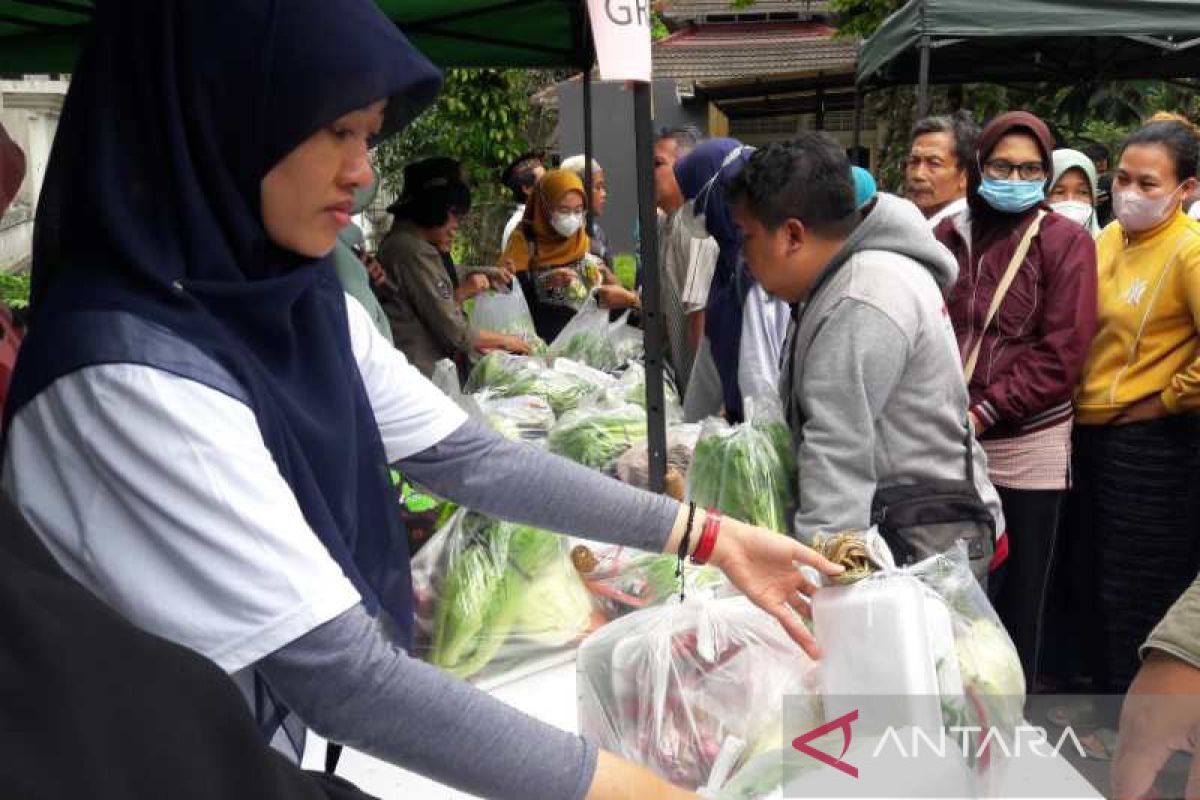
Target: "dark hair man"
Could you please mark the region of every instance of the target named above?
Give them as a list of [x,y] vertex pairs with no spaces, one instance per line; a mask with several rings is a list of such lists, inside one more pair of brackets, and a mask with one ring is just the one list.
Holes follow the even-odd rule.
[[1111,194],[1112,176],[1109,150],[1102,144],[1094,142],[1078,148],[1095,164],[1098,177],[1098,190],[1096,200],[1096,218],[1098,226],[1103,227],[1113,220],[1113,207]]
[[966,195],[971,173],[975,168],[975,147],[980,130],[968,112],[960,111],[952,115],[926,117],[915,124],[912,133],[910,150],[905,162],[906,196],[923,212],[932,230],[942,219],[962,211],[966,206]]
[[704,332],[705,308],[720,249],[711,237],[697,239],[682,223],[681,214],[685,200],[674,173],[675,163],[693,151],[701,139],[699,132],[690,127],[661,128],[654,146],[654,172],[656,203],[661,212],[658,218],[659,263],[662,276],[662,303],[669,344],[669,359],[681,394],[686,392],[692,366]]
[[526,152],[515,159],[502,173],[501,180],[503,184],[511,193],[516,206],[513,214],[507,222],[503,232],[500,252],[504,252],[511,234],[523,217],[527,200],[537,182],[546,172],[543,152]]
[[[850,165],[840,145],[823,134],[812,133],[756,152],[730,188],[733,216],[744,236],[743,254],[752,273],[765,290],[791,304],[805,304],[784,347],[780,389],[796,449],[800,478],[794,533],[802,539],[870,526],[872,500],[877,490],[902,483],[964,479],[967,452],[963,443],[968,399],[957,348],[942,293],[957,277],[957,263],[935,239],[918,210],[907,201],[883,193],[857,211]],[[988,480],[982,449],[972,442],[976,488],[1004,531],[997,493]]]

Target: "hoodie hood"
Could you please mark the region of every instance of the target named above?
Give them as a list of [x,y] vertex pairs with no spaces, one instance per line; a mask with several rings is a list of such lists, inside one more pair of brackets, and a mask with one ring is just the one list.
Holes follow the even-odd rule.
[[924,266],[944,293],[958,278],[958,265],[952,255],[934,236],[921,212],[909,201],[887,193],[879,193],[873,203],[864,208],[862,220],[840,250],[821,273],[818,281],[823,282],[847,260],[859,252],[872,250],[889,252],[908,257]]

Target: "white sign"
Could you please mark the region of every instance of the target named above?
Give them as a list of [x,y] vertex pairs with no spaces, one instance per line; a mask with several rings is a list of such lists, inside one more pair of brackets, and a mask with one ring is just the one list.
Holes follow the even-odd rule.
[[651,0],[588,0],[589,12],[598,61],[601,79],[607,81],[631,81],[650,82],[652,69],[651,50]]

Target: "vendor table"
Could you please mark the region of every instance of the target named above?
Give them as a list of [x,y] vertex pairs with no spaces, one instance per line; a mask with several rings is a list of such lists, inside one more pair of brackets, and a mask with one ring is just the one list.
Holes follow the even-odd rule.
[[[482,684],[481,688],[508,704],[546,722],[572,732],[577,731],[575,652],[569,652],[541,661],[518,673],[512,673]],[[458,800],[475,797],[455,790],[347,748],[343,753],[337,773],[381,800]],[[1013,798],[1098,798],[1102,797],[1065,758],[1060,757],[1052,760],[1040,760],[1036,774],[1024,770],[1007,776],[1014,784],[1010,793]],[[310,732],[304,763],[306,769],[320,770],[324,762],[325,742]]]

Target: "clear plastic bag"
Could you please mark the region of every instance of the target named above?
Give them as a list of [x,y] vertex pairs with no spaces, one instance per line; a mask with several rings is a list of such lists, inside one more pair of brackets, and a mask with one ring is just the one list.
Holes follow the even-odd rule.
[[481,417],[493,429],[513,441],[524,441],[544,447],[550,431],[556,421],[554,410],[546,400],[540,397],[528,395],[505,397],[495,395],[492,390],[486,389],[474,396]]
[[791,437],[778,400],[770,395],[746,400],[746,422],[733,426],[716,417],[704,421],[688,474],[688,498],[705,507],[714,507],[733,518],[787,534],[791,529],[791,514],[795,507],[796,469]]
[[619,404],[614,406],[596,405],[585,405],[564,415],[550,432],[547,446],[551,452],[565,457],[590,468],[605,471],[631,446],[647,438],[647,419],[645,410],[633,404]]
[[[975,728],[978,732],[964,749],[976,796],[990,796],[996,791],[1006,758],[1013,748],[1016,727],[1022,724],[1025,695],[1024,675],[1017,651],[971,570],[965,545],[907,567],[895,568],[881,538],[874,530],[843,534],[825,547],[857,538],[864,541],[878,567],[856,582],[819,589],[812,602],[815,634],[824,654],[820,669],[820,685],[826,698],[825,711],[831,718],[851,709],[838,707],[839,702],[852,703],[861,695],[887,695],[903,699],[903,707],[896,703],[886,712],[926,730]],[[1003,738],[1007,745],[986,742],[989,736]]]
[[[575,540],[571,552],[571,558],[593,598],[594,603],[607,619],[615,619],[631,612],[661,604],[679,596],[681,588],[676,555],[652,553],[624,546]],[[722,572],[714,567],[688,565],[683,572],[688,594],[697,591],[712,593],[724,590],[731,586]]]
[[457,366],[451,359],[440,359],[434,366],[431,381],[441,392],[457,402],[462,395],[462,391]]
[[[813,598],[815,633],[824,655],[813,674],[822,699],[819,714],[800,730],[810,730],[847,712],[847,702],[863,710],[855,723],[853,742],[842,760],[856,765],[873,765],[872,772],[862,772],[863,793],[870,795],[904,777],[903,796],[1001,797],[1000,783],[1014,747],[1015,727],[1022,724],[1024,697],[1023,673],[1017,652],[971,571],[965,545],[906,568],[896,568],[886,545],[874,530],[843,533],[826,542],[825,554],[846,565],[858,580],[820,589]],[[796,759],[785,740],[748,761],[719,791],[705,795],[723,800],[760,800],[783,797],[829,796],[828,771],[812,758]],[[930,702],[941,717],[935,724],[945,729],[951,757],[901,763],[902,772],[889,771],[884,758],[895,749],[884,748],[880,724],[899,725],[898,720],[879,720],[899,711],[904,703]],[[848,561],[834,554],[842,545],[856,541],[861,545]],[[934,741],[940,741],[937,731],[926,733]],[[962,746],[964,730],[970,741]]]
[[532,386],[539,373],[545,369],[545,363],[533,357],[515,355],[496,350],[489,353],[476,362],[468,377],[464,391],[473,394],[483,389],[491,389],[503,396],[515,396],[528,393],[525,390]]
[[537,336],[532,316],[523,293],[515,283],[509,291],[488,290],[476,296],[470,318],[471,329],[475,331],[487,330],[505,334],[518,336],[530,344],[535,353],[546,348],[546,344]]
[[[681,477],[688,473],[693,454],[700,432],[700,424],[679,424],[669,428],[667,434],[667,464],[668,476],[673,472]],[[648,442],[638,442],[617,459],[614,469],[616,477],[627,484],[645,489],[649,488]]]
[[[644,365],[640,362],[636,361],[631,363],[621,374],[618,383],[618,387],[622,397],[625,401],[639,405],[645,408],[647,404],[646,393],[646,373]],[[669,421],[681,420],[683,415],[682,405],[677,391],[669,375],[664,374],[664,393],[666,417]]]
[[589,595],[570,559],[565,539],[550,532],[498,521],[460,508],[412,561],[417,627],[416,655],[462,678],[478,678],[518,666],[532,658],[577,645],[598,622]]
[[644,334],[642,330],[627,323],[631,314],[627,312],[609,326],[609,337],[614,347],[617,359],[618,365],[643,360],[645,356]]
[[691,789],[724,784],[726,777],[755,754],[778,746],[781,737],[784,696],[810,696],[812,661],[786,634],[775,619],[740,596],[720,599],[696,598],[635,612],[604,627],[585,641],[577,656],[580,732],[603,748],[649,768],[676,785]]
[[561,331],[550,345],[549,354],[553,357],[563,357],[578,361],[600,370],[614,370],[622,363],[610,335],[609,311],[598,306],[597,297],[593,293],[583,304],[580,309]]
[[587,400],[596,396],[607,387],[598,385],[591,379],[560,369],[549,369],[541,359],[494,352],[481,359],[472,371],[468,379],[466,392],[474,393],[486,388],[491,389],[494,395],[502,397],[533,396],[542,398],[552,407],[556,415],[561,415],[577,407]]

